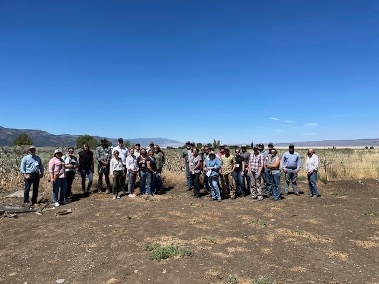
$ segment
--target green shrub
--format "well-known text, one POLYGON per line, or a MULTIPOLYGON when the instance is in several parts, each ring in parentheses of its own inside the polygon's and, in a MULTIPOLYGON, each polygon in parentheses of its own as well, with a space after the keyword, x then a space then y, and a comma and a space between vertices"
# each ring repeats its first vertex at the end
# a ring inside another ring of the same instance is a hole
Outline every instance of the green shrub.
POLYGON ((150 251, 151 253, 149 258, 152 260, 157 260, 159 261, 163 259, 174 258, 181 258, 187 256, 192 256, 192 253, 193 254, 191 250, 174 245, 163 246, 159 244, 155 243, 149 243, 144 245, 144 250, 150 251))

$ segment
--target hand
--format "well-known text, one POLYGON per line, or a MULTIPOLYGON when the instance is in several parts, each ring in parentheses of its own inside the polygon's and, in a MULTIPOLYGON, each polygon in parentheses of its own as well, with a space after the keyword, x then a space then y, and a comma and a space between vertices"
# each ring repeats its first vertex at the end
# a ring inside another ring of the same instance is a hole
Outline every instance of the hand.
POLYGON ((23 174, 24 177, 27 181, 30 177, 30 175, 25 173, 26 174, 23 174))
POLYGON ((43 177, 43 173, 39 173, 39 177, 42 178, 43 177))

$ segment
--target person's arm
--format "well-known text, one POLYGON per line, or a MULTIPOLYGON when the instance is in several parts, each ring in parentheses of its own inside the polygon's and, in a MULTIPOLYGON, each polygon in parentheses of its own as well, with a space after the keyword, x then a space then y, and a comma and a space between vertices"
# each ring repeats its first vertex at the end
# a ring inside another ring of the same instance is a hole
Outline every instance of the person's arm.
POLYGON ((275 157, 274 161, 272 161, 272 162, 269 166, 269 168, 279 168, 280 164, 280 160, 279 157, 275 157))
POLYGON ((150 159, 147 159, 147 167, 150 172, 154 174, 156 174, 156 172, 152 169, 151 164, 151 163, 150 159))
POLYGON ((91 167, 91 170, 93 174, 94 172, 94 158, 92 153, 91 167))
POLYGON ((264 160, 262 155, 259 155, 259 162, 258 164, 259 166, 258 171, 260 175, 262 171, 264 166, 264 160))
POLYGON ((284 153, 281 160, 282 169, 286 174, 287 172, 286 165, 285 161, 286 153, 284 153))
POLYGON ((245 158, 244 160, 243 158, 242 163, 241 175, 244 176, 245 162, 245 158))
POLYGON ((297 165, 296 173, 297 173, 301 170, 302 166, 302 159, 300 155, 298 153, 297 158, 298 156, 297 165))

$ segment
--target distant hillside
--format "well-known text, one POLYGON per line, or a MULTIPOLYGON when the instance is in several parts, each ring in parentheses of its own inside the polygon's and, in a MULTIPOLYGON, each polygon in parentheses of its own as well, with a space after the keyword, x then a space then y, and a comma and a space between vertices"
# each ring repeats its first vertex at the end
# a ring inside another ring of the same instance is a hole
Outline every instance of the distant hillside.
POLYGON ((344 140, 333 140, 311 141, 294 142, 282 143, 275 143, 273 144, 277 147, 286 147, 290 144, 293 143, 295 146, 300 147, 354 147, 369 147, 374 146, 375 148, 379 147, 379 138, 375 138, 377 139, 366 139, 344 140))
MULTIPOLYGON (((67 146, 76 146, 76 140, 79 135, 75 135, 65 134, 57 135, 51 134, 45 131, 39 130, 23 129, 19 129, 5 128, 0 126, 0 146, 13 146, 13 142, 15 138, 19 136, 20 134, 25 133, 31 138, 35 146, 42 147, 67 146)), ((152 141, 162 147, 176 147, 183 146, 185 143, 178 141, 169 139, 161 138, 134 138, 130 139, 123 136, 124 141, 129 140, 132 144, 139 143, 143 146, 148 146, 150 141, 152 141)), ((117 138, 110 138, 106 137, 113 145, 117 145, 117 138)), ((99 140, 104 137, 94 136, 95 139, 99 140)))

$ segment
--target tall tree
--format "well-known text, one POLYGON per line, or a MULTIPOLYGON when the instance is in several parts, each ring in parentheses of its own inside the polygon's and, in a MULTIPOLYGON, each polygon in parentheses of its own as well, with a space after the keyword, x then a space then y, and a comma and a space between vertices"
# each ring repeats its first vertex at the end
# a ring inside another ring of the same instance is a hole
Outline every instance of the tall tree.
POLYGON ((14 139, 13 144, 14 146, 31 145, 33 144, 33 142, 32 140, 26 133, 22 133, 14 139))
POLYGON ((81 148, 83 145, 83 144, 87 143, 88 144, 90 149, 97 149, 95 148, 99 145, 99 141, 98 141, 92 136, 86 134, 79 136, 76 140, 76 146, 77 148, 81 148))

